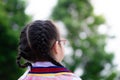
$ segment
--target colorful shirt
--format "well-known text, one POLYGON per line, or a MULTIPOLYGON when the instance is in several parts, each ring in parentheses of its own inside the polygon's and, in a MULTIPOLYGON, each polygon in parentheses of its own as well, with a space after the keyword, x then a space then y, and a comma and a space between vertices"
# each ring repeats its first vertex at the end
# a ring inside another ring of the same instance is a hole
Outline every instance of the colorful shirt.
POLYGON ((66 68, 64 67, 52 65, 54 64, 48 62, 44 63, 44 65, 43 66, 43 62, 41 66, 40 65, 35 63, 36 64, 31 64, 33 65, 31 69, 28 69, 26 73, 19 79, 17 80, 82 80, 80 78, 76 76, 70 71, 66 68), (48 66, 49 65, 51 66, 48 66))

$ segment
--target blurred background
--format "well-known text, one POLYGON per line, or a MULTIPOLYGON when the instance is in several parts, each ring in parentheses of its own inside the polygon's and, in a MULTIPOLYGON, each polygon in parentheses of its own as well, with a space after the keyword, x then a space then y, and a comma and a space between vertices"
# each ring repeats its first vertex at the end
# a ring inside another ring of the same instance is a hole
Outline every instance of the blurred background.
POLYGON ((54 20, 61 33, 61 35, 67 39, 68 41, 65 47, 65 57, 63 61, 63 64, 68 68, 73 71, 76 75, 80 76, 83 80, 120 80, 120 67, 120 62, 119 64, 120 58, 120 48, 119 50, 120 40, 119 32, 120 28, 119 25, 120 17, 120 13, 119 9, 120 5, 119 6, 120 2, 119 0, 0 0, 0 80, 16 80, 24 73, 25 69, 20 69, 16 64, 17 48, 21 29, 28 23, 32 21, 40 19, 41 20, 45 20, 47 19, 54 20))

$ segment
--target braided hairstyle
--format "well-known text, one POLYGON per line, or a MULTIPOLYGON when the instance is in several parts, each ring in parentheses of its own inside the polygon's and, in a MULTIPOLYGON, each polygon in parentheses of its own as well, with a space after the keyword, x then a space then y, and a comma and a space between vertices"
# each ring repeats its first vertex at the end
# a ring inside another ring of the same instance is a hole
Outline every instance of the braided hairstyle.
POLYGON ((51 49, 55 42, 56 41, 58 40, 59 42, 60 37, 55 25, 50 21, 48 20, 45 21, 37 20, 33 22, 25 26, 25 27, 21 32, 19 44, 18 49, 17 63, 19 67, 24 68, 28 66, 32 66, 31 63, 31 62, 44 61, 50 61, 54 64, 59 66, 63 66, 59 63, 55 61, 57 60, 53 60, 55 59, 51 56, 51 49), (24 60, 29 61, 24 64, 21 64, 20 62, 21 58, 26 59, 24 60))

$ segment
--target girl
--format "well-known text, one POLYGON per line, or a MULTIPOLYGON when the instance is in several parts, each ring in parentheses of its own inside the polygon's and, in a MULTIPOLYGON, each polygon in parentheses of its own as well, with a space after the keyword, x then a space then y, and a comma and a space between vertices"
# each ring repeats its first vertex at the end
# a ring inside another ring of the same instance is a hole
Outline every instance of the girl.
POLYGON ((64 56, 64 50, 63 45, 65 42, 65 40, 60 38, 59 32, 58 31, 56 27, 52 22, 47 20, 45 21, 37 20, 27 25, 22 31, 20 37, 19 48, 18 46, 19 53, 17 59, 17 63, 19 67, 23 68, 28 67, 28 70, 17 80, 82 80, 78 77, 77 77, 71 72, 67 69, 61 65, 61 62, 64 56), (26 63, 22 65, 20 62, 21 58, 25 59, 26 61, 26 63))

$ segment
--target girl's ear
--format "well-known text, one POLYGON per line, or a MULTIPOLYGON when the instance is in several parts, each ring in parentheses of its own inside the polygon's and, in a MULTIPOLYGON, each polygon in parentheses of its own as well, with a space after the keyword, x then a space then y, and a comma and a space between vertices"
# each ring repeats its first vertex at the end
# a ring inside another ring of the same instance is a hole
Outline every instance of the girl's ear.
POLYGON ((59 45, 58 41, 56 41, 52 49, 53 53, 53 54, 57 54, 59 50, 59 45))

